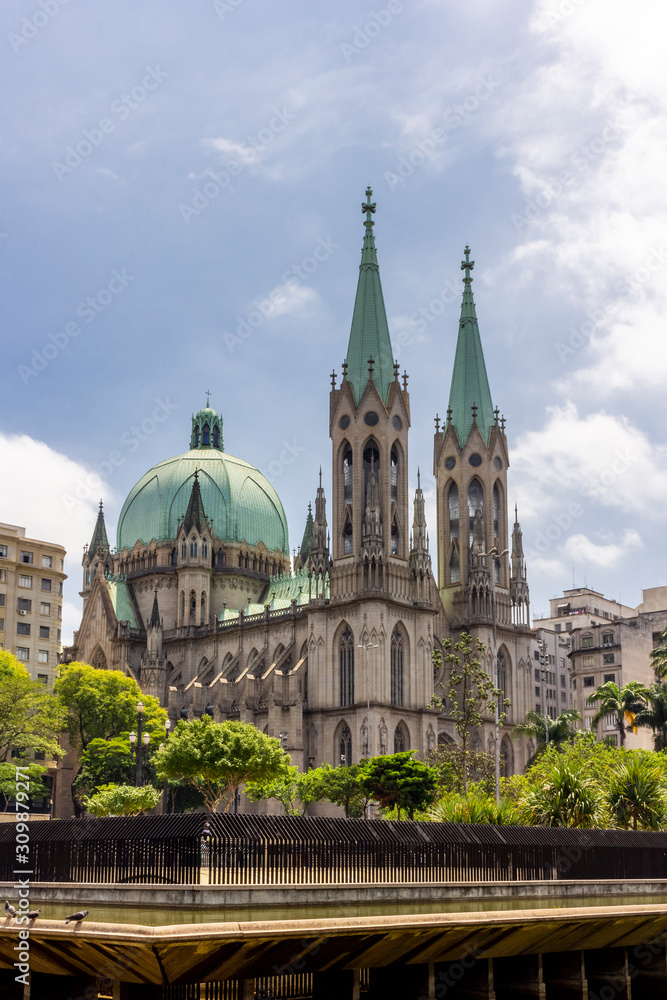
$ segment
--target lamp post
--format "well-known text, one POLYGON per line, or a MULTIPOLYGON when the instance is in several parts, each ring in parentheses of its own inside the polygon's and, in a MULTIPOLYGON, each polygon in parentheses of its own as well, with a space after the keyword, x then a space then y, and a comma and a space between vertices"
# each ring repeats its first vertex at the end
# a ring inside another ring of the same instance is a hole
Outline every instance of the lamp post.
MULTIPOLYGON (((163 784, 163 813, 169 813, 168 790, 168 782, 166 777, 163 784)), ((171 721, 168 717, 165 721, 165 742, 168 741, 171 727, 171 721)), ((161 744, 159 749, 162 749, 163 744, 161 744)))
MULTIPOLYGON (((494 686, 498 690, 497 629, 497 616, 496 597, 495 576, 496 564, 510 552, 507 548, 500 553, 495 545, 486 553, 480 553, 480 555, 490 557, 493 562, 493 568, 491 573, 492 591, 493 651, 494 686)), ((496 802, 500 803, 500 724, 499 720, 500 710, 500 705, 496 704, 494 725, 495 745, 495 794, 496 802)))

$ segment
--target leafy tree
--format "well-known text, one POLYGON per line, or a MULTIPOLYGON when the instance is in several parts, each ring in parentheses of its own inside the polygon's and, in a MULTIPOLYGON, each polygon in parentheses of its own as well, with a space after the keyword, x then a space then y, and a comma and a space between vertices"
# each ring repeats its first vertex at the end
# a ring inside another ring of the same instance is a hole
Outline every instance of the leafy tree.
POLYGON ((213 722, 208 715, 188 722, 180 721, 169 739, 154 756, 159 780, 180 778, 204 793, 204 802, 208 812, 214 812, 224 801, 224 812, 228 811, 238 788, 246 782, 264 782, 277 779, 286 774, 291 760, 284 752, 279 740, 265 735, 253 725, 235 721, 213 722))
POLYGON ((62 666, 60 675, 54 685, 54 689, 68 709, 67 727, 71 745, 79 752, 85 750, 93 739, 109 740, 137 728, 137 703, 144 703, 143 726, 146 731, 160 731, 163 737, 166 713, 156 698, 144 694, 135 680, 116 670, 97 669, 85 663, 73 662, 62 666))
POLYGON ((590 828, 599 826, 603 817, 601 789, 594 779, 586 776, 563 757, 554 761, 552 767, 540 784, 531 788, 521 804, 521 813, 525 822, 531 825, 585 828, 590 828))
POLYGON ((485 792, 491 793, 494 789, 495 777, 495 760, 492 755, 484 751, 467 750, 465 754, 460 744, 450 744, 443 746, 439 746, 428 755, 427 763, 435 772, 439 792, 459 793, 463 792, 463 771, 464 757, 466 762, 468 779, 478 785, 485 792))
POLYGON ((608 715, 616 716, 616 728, 619 734, 621 746, 625 744, 626 732, 637 732, 635 717, 642 709, 646 707, 649 695, 648 689, 640 681, 632 681, 620 688, 615 682, 608 682, 598 687, 596 691, 587 698, 587 704, 592 705, 599 701, 599 708, 591 721, 592 728, 596 729, 601 721, 608 715))
POLYGON ((625 759, 618 763, 612 771, 611 779, 608 790, 608 799, 612 815, 619 826, 625 829, 658 829, 665 824, 666 812, 665 790, 660 767, 651 760, 652 754, 633 752, 625 755, 625 759))
POLYGON ((0 763, 0 793, 7 799, 15 799, 17 788, 17 764, 21 767, 19 782, 23 783, 27 781, 31 799, 46 797, 50 796, 50 790, 44 783, 42 779, 47 772, 49 768, 26 759, 16 759, 10 762, 0 763))
POLYGON ((638 710, 634 719, 634 725, 651 728, 654 734, 654 750, 659 751, 667 750, 667 683, 649 685, 647 698, 648 704, 638 710))
MULTIPOLYGON (((459 640, 453 647, 448 639, 443 643, 444 649, 453 651, 446 653, 445 661, 450 667, 448 686, 448 700, 435 696, 431 700, 431 706, 447 714, 453 719, 456 730, 460 738, 463 752, 462 780, 464 792, 467 791, 469 742, 472 732, 485 722, 494 719, 501 706, 506 707, 511 703, 503 697, 503 692, 495 686, 492 679, 476 656, 487 648, 480 640, 463 631, 459 640)), ((499 719, 501 725, 505 714, 501 713, 499 719)), ((436 653, 434 663, 438 660, 440 653, 436 653)))
MULTIPOLYGON (((106 784, 135 784, 136 759, 133 755, 128 732, 109 740, 92 739, 80 755, 80 769, 73 786, 79 791, 92 792, 106 784)), ((144 784, 162 787, 156 776, 154 758, 159 745, 165 738, 163 729, 157 730, 149 731, 150 740, 147 746, 142 746, 143 761, 142 768, 142 780, 144 784)))
POLYGON ((403 809, 407 811, 412 821, 415 809, 424 809, 435 801, 436 795, 436 777, 434 771, 424 763, 413 759, 414 750, 373 757, 366 761, 361 778, 361 785, 383 810, 397 809, 399 820, 403 809))
POLYGON ((59 700, 51 694, 41 682, 33 681, 28 671, 8 651, 0 650, 0 761, 6 761, 12 749, 41 751, 52 757, 63 757, 65 752, 59 746, 57 737, 65 725, 65 711, 59 700))
POLYGON ((663 679, 667 678, 667 628, 661 632, 658 641, 658 645, 651 651, 650 656, 656 675, 657 679, 663 679))
POLYGON ((465 796, 456 793, 447 795, 437 802, 428 812, 428 819, 439 822, 445 822, 500 825, 520 825, 520 813, 515 803, 506 799, 501 799, 500 803, 496 803, 494 795, 476 789, 471 791, 465 796))
POLYGON ((341 765, 334 768, 327 764, 317 769, 318 777, 322 791, 322 798, 344 809, 345 818, 363 818, 371 795, 363 788, 361 779, 368 762, 364 760, 362 763, 348 766, 341 765))
POLYGON ((136 815, 153 809, 160 800, 160 791, 149 786, 136 787, 132 785, 122 785, 108 784, 98 789, 94 794, 85 798, 84 803, 87 810, 94 816, 123 816, 136 815))
POLYGON ((579 712, 573 709, 567 709, 560 713, 556 720, 531 710, 526 714, 524 723, 515 725, 513 735, 523 734, 536 740, 537 747, 536 752, 528 763, 530 765, 549 745, 558 748, 574 739, 577 729, 571 724, 581 720, 581 716, 579 712))
POLYGON ((308 808, 313 802, 321 801, 324 796, 324 786, 321 769, 312 769, 306 772, 299 772, 298 768, 292 765, 287 770, 285 774, 267 781, 257 782, 251 782, 246 785, 245 792, 249 799, 254 802, 266 799, 276 798, 282 805, 287 815, 305 815, 308 808))

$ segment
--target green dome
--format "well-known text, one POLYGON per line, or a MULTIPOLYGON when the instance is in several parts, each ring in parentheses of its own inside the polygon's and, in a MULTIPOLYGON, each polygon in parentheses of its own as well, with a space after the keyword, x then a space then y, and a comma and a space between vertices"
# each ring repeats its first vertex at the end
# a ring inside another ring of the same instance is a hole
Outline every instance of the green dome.
POLYGON ((179 519, 185 516, 193 485, 194 475, 197 471, 206 516, 213 521, 214 534, 223 541, 245 541, 252 546, 262 541, 269 551, 279 550, 289 554, 288 528, 283 506, 274 488, 262 473, 250 464, 214 447, 202 447, 161 462, 146 473, 130 492, 120 513, 117 532, 117 550, 131 549, 138 539, 147 545, 152 539, 160 541, 176 538, 179 519))

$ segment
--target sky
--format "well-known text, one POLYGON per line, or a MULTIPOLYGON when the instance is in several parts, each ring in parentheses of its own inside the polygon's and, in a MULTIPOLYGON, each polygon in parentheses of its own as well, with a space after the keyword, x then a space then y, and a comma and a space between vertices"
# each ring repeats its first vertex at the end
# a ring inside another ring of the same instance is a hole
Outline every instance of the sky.
POLYGON ((3 377, 0 398, 0 521, 24 525, 29 536, 60 542, 68 549, 63 640, 67 642, 80 617, 81 555, 103 496, 110 539, 125 495, 151 465, 189 448, 190 417, 206 400, 223 415, 226 450, 253 463, 271 479, 287 509, 291 548, 298 546, 321 464, 327 491, 331 480, 328 410, 329 372, 340 369, 349 336, 363 230, 360 204, 369 183, 377 205, 375 233, 394 353, 409 374, 411 395, 410 482, 421 468, 433 540, 435 497, 432 469, 434 417, 446 411, 458 323, 463 247, 469 242, 476 263, 473 285, 492 396, 507 420, 510 504, 519 504, 534 616, 565 588, 587 585, 635 607, 644 588, 664 584, 667 477, 665 308, 667 304, 667 69, 658 0, 636 7, 614 0, 469 0, 465 5, 421 0, 309 4, 263 0, 113 0, 4 0, 0 10, 0 81, 5 98, 0 114, 0 313, 3 377))

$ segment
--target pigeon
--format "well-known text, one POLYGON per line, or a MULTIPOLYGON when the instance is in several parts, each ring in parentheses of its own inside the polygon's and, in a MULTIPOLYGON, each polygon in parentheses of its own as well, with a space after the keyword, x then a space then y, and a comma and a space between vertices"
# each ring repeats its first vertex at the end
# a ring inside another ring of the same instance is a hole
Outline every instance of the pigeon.
POLYGON ((83 911, 78 911, 73 914, 66 919, 65 922, 66 925, 73 921, 77 922, 81 921, 88 915, 89 911, 87 910, 81 910, 83 911))
POLYGON ((38 909, 27 913, 27 916, 29 920, 33 920, 37 918, 41 912, 41 908, 38 909))
POLYGON ((12 917, 16 916, 16 908, 7 901, 5 903, 5 912, 7 916, 12 917))

